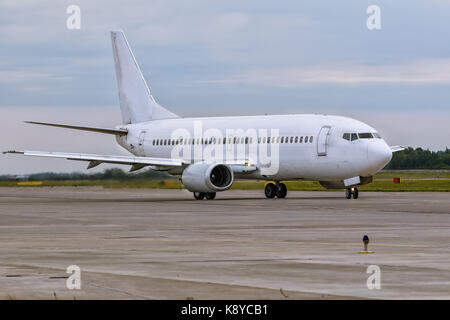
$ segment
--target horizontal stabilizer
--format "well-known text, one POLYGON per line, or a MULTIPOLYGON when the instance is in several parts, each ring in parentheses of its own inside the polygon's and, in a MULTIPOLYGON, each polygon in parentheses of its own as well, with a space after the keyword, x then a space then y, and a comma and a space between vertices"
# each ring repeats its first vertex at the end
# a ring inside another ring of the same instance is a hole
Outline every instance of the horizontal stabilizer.
POLYGON ((405 150, 405 148, 400 146, 390 146, 391 151, 393 152, 397 152, 405 150))
POLYGON ((48 123, 32 121, 25 121, 25 123, 35 124, 49 126, 65 128, 78 130, 94 132, 107 134, 120 135, 127 135, 128 131, 125 129, 113 129, 105 128, 91 127, 81 126, 69 125, 52 123, 48 123))

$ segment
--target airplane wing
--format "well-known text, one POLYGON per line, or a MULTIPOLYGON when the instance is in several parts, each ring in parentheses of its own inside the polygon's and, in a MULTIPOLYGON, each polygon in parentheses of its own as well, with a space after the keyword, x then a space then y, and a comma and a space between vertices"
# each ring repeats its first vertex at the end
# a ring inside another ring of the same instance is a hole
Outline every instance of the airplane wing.
MULTIPOLYGON (((69 160, 88 161, 89 163, 87 169, 93 168, 103 163, 107 163, 128 165, 132 165, 130 171, 135 171, 147 166, 153 166, 165 168, 180 167, 190 164, 192 162, 181 159, 159 158, 132 156, 110 155, 85 154, 79 153, 50 152, 36 151, 19 151, 11 150, 3 152, 3 154, 22 154, 26 156, 32 156, 56 158, 64 158, 69 160)), ((255 171, 258 168, 254 165, 250 165, 248 161, 244 160, 232 160, 227 162, 227 163, 235 173, 246 173, 255 171)))
POLYGON ((398 152, 404 150, 405 150, 405 148, 400 146, 390 146, 391 151, 394 153, 394 152, 398 152))
POLYGON ((18 151, 13 150, 4 152, 2 153, 22 154, 26 156, 51 157, 52 158, 64 158, 70 160, 89 161, 88 169, 92 168, 102 163, 108 163, 129 165, 133 166, 131 170, 132 171, 139 169, 145 166, 180 167, 189 163, 179 159, 159 158, 131 156, 109 155, 84 154, 80 153, 47 152, 37 151, 18 151))

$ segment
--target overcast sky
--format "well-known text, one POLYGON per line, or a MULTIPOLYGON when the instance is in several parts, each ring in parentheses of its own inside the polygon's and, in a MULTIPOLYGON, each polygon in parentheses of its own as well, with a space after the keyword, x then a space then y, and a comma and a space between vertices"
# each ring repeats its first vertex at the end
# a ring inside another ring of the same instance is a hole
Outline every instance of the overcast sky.
MULTIPOLYGON (((447 37, 450 26, 450 0, 407 1, 399 0, 284 1, 246 0, 163 1, 11 0, 0 0, 0 146, 2 150, 18 149, 79 152, 126 153, 116 146, 113 137, 22 124, 22 120, 39 120, 103 126, 113 126, 121 121, 109 32, 113 29, 123 29, 155 97, 160 104, 183 116, 235 115, 298 113, 323 113, 344 115, 359 119, 378 129, 388 143, 438 150, 450 145, 450 42, 447 37), (81 30, 66 29, 67 6, 75 4, 81 8, 81 30), (381 30, 368 30, 366 9, 371 3, 381 7, 381 30)), ((28 158, 10 155, 0 155, 0 174, 51 171, 84 171, 87 164, 65 160, 28 158)), ((103 165, 93 170, 102 170, 107 166, 103 165)))

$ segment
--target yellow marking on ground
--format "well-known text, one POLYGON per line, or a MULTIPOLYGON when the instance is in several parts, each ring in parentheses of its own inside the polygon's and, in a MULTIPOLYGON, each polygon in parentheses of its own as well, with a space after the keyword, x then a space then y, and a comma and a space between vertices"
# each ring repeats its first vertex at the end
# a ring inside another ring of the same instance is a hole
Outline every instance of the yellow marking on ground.
POLYGON ((17 185, 20 186, 39 186, 43 184, 43 182, 41 181, 20 181, 22 182, 17 182, 17 185))

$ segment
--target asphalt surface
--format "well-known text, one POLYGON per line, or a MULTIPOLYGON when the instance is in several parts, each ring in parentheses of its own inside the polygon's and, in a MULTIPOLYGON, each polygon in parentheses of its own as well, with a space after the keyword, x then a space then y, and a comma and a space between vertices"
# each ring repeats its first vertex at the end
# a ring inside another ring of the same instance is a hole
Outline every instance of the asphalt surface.
POLYGON ((230 191, 218 194, 215 200, 194 201, 191 193, 183 190, 131 189, 104 189, 96 187, 20 187, 14 188, 0 188, 0 299, 7 299, 292 299, 343 299, 350 298, 415 299, 419 298, 450 299, 450 193, 401 193, 361 192, 358 200, 347 200, 342 192, 289 192, 287 199, 265 199, 262 191, 230 191), (66 268, 75 264, 81 269, 81 290, 68 290, 66 268), (367 289, 367 267, 377 265, 380 271, 380 289, 367 289), (373 254, 358 253, 363 249, 362 238, 366 233, 370 238, 369 249, 373 254))

